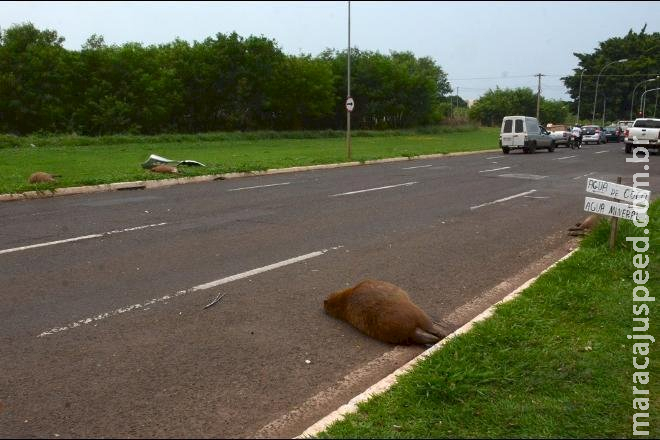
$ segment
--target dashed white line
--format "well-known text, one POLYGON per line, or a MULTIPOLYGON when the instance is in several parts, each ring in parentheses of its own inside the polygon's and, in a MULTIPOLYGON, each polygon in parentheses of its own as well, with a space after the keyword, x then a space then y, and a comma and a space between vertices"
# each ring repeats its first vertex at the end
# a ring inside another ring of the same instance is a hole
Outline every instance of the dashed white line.
POLYGON ((42 337, 58 333, 122 314, 139 309, 143 309, 155 303, 161 303, 186 294, 215 287, 224 284, 268 271, 323 255, 331 250, 336 250, 344 246, 336 246, 285 260, 269 265, 244 272, 223 278, 203 284, 185 290, 181 290, 173 294, 152 299, 145 302, 131 305, 120 308, 91 317, 78 320, 64 326, 56 327, 41 333, 36 337, 42 337))
POLYGON ((487 172, 497 171, 512 168, 509 166, 505 166, 507 167, 502 167, 498 168, 485 170, 479 171, 480 173, 487 172))
POLYGON ((430 164, 428 165, 415 166, 402 168, 402 170, 408 170, 412 169, 423 168, 431 167, 434 165, 430 164))
POLYGON ((491 157, 486 157, 485 159, 489 160, 494 159, 500 159, 504 157, 502 156, 495 156, 491 157))
POLYGON ((66 243, 95 238, 100 238, 102 237, 120 233, 127 232, 165 225, 168 223, 164 222, 163 223, 153 224, 140 226, 118 230, 115 230, 103 233, 87 235, 60 240, 41 243, 19 247, 8 249, 0 250, 0 254, 2 254, 20 251, 42 247, 66 243))
POLYGON ((555 160, 561 160, 573 158, 578 157, 574 155, 572 156, 566 156, 554 159, 555 160))
POLYGON ((228 191, 237 191, 251 189, 263 188, 270 187, 286 185, 290 184, 292 182, 287 182, 283 183, 280 183, 264 185, 245 187, 235 188, 227 190, 228 191))
POLYGON ((348 192, 330 195, 330 197, 334 197, 361 193, 380 190, 393 188, 397 187, 414 185, 415 184, 419 182, 414 181, 416 182, 408 182, 400 184, 367 189, 348 192))
POLYGON ((531 174, 521 173, 507 173, 503 174, 499 174, 498 177, 509 178, 525 179, 530 180, 540 180, 548 177, 549 176, 544 176, 531 174))
POLYGON ((577 180, 581 178, 589 176, 595 174, 595 172, 591 172, 584 175, 575 177, 574 176, 573 180, 577 180))
POLYGON ((471 210, 490 205, 510 200, 516 198, 528 195, 533 193, 537 191, 535 190, 531 190, 529 191, 517 194, 507 197, 490 202, 485 203, 483 204, 470 207, 471 210))
POLYGON ((598 154, 607 153, 608 151, 609 150, 604 150, 602 151, 595 152, 592 154, 598 154))

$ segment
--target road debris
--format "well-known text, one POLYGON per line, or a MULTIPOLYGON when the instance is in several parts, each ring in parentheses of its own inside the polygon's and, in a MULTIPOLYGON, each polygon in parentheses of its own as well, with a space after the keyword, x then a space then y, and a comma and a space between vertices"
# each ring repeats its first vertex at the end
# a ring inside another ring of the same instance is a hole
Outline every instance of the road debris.
POLYGON ((174 163, 178 165, 203 166, 207 166, 202 163, 194 160, 181 160, 183 161, 169 159, 153 154, 151 154, 147 160, 143 164, 142 162, 142 167, 146 169, 151 169, 155 166, 160 165, 166 165, 174 163))
POLYGON ((226 292, 218 295, 214 301, 208 304, 203 308, 206 309, 214 305, 222 299, 228 292, 226 292))

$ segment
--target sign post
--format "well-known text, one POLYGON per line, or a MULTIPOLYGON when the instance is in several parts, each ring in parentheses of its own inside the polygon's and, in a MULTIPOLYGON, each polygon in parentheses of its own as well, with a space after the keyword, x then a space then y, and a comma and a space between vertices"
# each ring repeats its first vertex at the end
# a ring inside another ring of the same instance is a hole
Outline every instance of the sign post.
POLYGON ((351 25, 350 0, 348 2, 348 38, 347 61, 347 99, 346 103, 347 113, 347 130, 346 134, 347 150, 347 155, 349 160, 351 160, 351 118, 352 104, 350 110, 349 107, 349 101, 352 103, 351 92, 351 25))
POLYGON ((623 185, 621 183, 622 178, 618 176, 616 184, 611 182, 590 178, 587 181, 586 191, 590 193, 605 196, 613 200, 606 200, 589 197, 585 198, 584 210, 593 214, 599 214, 612 217, 609 244, 610 250, 614 250, 618 228, 618 218, 622 218, 630 220, 634 220, 647 215, 645 208, 642 212, 634 202, 645 201, 647 207, 650 200, 650 191, 623 185), (614 201, 619 200, 627 203, 622 203, 614 201))
MULTIPOLYGON (((618 217, 612 217, 611 222, 610 234, 609 247, 611 251, 614 250, 617 235, 618 231, 618 217)), ((622 179, 620 175, 618 178, 617 176, 617 184, 621 184, 622 179)))

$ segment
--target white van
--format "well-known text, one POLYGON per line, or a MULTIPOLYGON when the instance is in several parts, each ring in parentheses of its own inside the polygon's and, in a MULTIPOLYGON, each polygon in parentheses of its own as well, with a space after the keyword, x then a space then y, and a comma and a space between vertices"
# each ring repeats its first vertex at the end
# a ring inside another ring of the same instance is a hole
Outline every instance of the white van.
POLYGON ((500 139, 500 146, 504 154, 508 154, 511 149, 522 149, 524 153, 533 153, 538 149, 546 149, 550 152, 553 152, 555 148, 555 142, 548 131, 541 126, 536 118, 527 116, 505 116, 502 121, 500 139))

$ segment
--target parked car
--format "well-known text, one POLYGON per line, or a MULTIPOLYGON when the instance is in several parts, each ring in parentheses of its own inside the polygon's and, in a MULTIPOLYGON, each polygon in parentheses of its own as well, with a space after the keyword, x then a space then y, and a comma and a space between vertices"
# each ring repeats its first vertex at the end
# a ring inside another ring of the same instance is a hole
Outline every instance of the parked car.
POLYGON ((608 142, 607 141, 604 129, 602 127, 594 125, 586 125, 582 127, 582 144, 594 143, 596 144, 600 143, 604 144, 608 142))
POLYGON ((623 140, 623 134, 622 130, 618 127, 614 126, 609 126, 611 127, 605 127, 605 131, 606 139, 607 142, 622 142, 623 140))
POLYGON ((554 141, 556 146, 559 147, 560 145, 569 146, 569 142, 571 138, 571 134, 570 127, 562 124, 553 124, 549 123, 546 127, 554 141))
POLYGON ((622 133, 633 125, 634 121, 621 120, 619 121, 618 121, 616 125, 620 128, 622 133))
POLYGON ((522 149, 524 153, 534 153, 538 148, 546 149, 550 152, 554 151, 555 147, 555 142, 550 135, 550 133, 541 126, 536 118, 527 116, 505 116, 502 122, 499 143, 504 154, 508 154, 513 149, 522 149))

